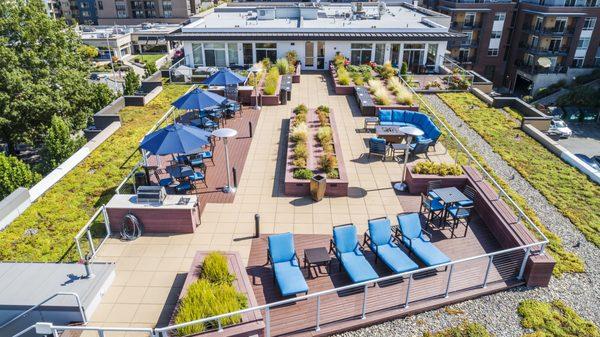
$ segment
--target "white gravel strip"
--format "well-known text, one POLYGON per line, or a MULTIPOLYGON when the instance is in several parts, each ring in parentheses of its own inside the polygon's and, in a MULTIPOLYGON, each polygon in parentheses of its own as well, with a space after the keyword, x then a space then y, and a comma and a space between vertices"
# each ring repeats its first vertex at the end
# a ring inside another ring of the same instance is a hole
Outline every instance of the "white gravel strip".
POLYGON ((451 308, 460 310, 458 314, 449 314, 444 308, 337 335, 341 337, 376 336, 388 337, 397 336, 419 336, 426 331, 436 331, 460 324, 464 319, 483 324, 493 335, 505 337, 520 336, 525 332, 520 325, 520 318, 517 312, 518 304, 525 299, 533 299, 545 301, 560 299, 570 306, 582 316, 600 326, 600 250, 586 240, 576 227, 553 206, 515 170, 511 167, 473 130, 461 119, 436 95, 426 95, 425 97, 436 111, 445 117, 448 123, 467 140, 467 146, 481 155, 497 174, 528 201, 542 222, 553 232, 563 239, 563 244, 567 250, 576 253, 586 264, 586 273, 565 275, 561 278, 553 278, 548 288, 531 288, 521 287, 453 305, 451 308))

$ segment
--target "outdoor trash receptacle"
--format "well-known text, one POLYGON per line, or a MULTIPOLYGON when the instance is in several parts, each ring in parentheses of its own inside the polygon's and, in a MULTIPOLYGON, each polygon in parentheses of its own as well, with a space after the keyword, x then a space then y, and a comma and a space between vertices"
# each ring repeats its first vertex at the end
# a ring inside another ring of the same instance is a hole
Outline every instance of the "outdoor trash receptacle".
POLYGON ((325 176, 321 175, 315 175, 311 178, 310 183, 310 190, 311 196, 314 201, 318 201, 322 200, 325 194, 326 186, 326 180, 325 176))
POLYGON ((143 186, 148 185, 145 172, 136 172, 135 174, 135 178, 134 178, 136 187, 137 186, 143 186))

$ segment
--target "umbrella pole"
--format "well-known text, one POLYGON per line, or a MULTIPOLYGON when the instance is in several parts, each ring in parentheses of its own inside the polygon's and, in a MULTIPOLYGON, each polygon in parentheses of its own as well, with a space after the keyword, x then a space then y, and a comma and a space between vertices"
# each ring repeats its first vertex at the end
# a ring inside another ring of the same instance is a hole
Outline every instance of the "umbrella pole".
POLYGON ((232 187, 230 181, 230 165, 228 153, 228 149, 227 142, 228 140, 225 136, 223 139, 226 160, 227 180, 227 185, 222 190, 226 193, 231 193, 235 192, 235 187, 232 187))

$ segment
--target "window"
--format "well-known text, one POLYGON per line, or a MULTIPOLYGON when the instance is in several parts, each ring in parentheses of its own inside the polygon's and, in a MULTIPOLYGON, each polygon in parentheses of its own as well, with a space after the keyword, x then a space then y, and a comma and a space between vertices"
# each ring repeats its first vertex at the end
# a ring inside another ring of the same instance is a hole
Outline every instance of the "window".
POLYGON ((372 51, 372 44, 368 43, 351 43, 351 56, 350 60, 352 65, 359 65, 367 63, 371 61, 372 51))
POLYGON ((484 75, 487 79, 492 80, 493 80, 494 75, 495 71, 495 66, 491 65, 486 65, 484 69, 484 75))
POLYGON ((589 45, 590 39, 589 37, 579 38, 577 45, 577 49, 581 50, 583 49, 587 49, 589 45))
POLYGON ((424 58, 426 57, 425 52, 426 52, 425 48, 425 44, 419 43, 404 43, 403 57, 403 61, 407 63, 409 67, 410 71, 414 72, 418 71, 419 66, 424 65, 424 58))
POLYGON ((270 59, 271 63, 275 63, 277 59, 277 44, 275 43, 256 43, 255 48, 256 57, 256 61, 259 62, 266 58, 270 59))
POLYGON ((170 10, 165 10, 163 11, 164 15, 165 18, 169 18, 172 17, 172 11, 170 10))
POLYGON ((193 60, 194 66, 200 66, 204 64, 203 57, 202 48, 202 44, 200 43, 192 43, 192 48, 193 60))
POLYGON ((458 61, 461 62, 468 62, 469 60, 469 49, 460 49, 459 52, 458 61))
POLYGON ((428 46, 426 64, 429 65, 435 65, 437 60, 438 54, 438 44, 429 44, 428 46))
POLYGON ((584 58, 575 58, 574 57, 572 66, 578 68, 583 68, 584 58))
POLYGON ((504 21, 506 16, 506 13, 504 12, 497 12, 494 17, 494 21, 504 21))
POLYGON ((594 29, 597 18, 595 17, 586 17, 584 23, 583 30, 592 30, 594 29))
POLYGON ((499 55, 499 49, 497 48, 490 48, 492 49, 488 49, 488 56, 494 56, 494 57, 499 55))
POLYGON ((252 65, 253 63, 253 47, 252 43, 244 43, 243 46, 243 57, 244 65, 252 65))
POLYGON ((472 42, 472 37, 473 33, 471 32, 464 32, 466 36, 466 39, 464 40, 462 40, 462 45, 470 45, 472 42))
POLYGON ((98 1, 97 4, 98 4, 98 8, 99 10, 103 10, 104 9, 103 7, 103 3, 102 1, 98 1))
POLYGON ((205 66, 210 66, 223 67, 227 66, 226 61, 226 52, 224 43, 204 43, 204 50, 205 66))
POLYGON ((491 36, 491 38, 501 38, 502 32, 503 31, 492 31, 491 36))
POLYGON ((168 11, 166 10, 171 11, 172 11, 172 2, 170 1, 164 1, 162 5, 163 6, 163 10, 168 11))
POLYGON ((81 15, 84 17, 88 17, 90 16, 90 12, 88 11, 81 11, 81 15))
POLYGON ((475 13, 467 12, 465 15, 464 26, 466 27, 470 27, 474 26, 476 14, 475 13))
POLYGON ((118 1, 116 2, 115 3, 115 7, 117 10, 118 11, 122 11, 126 10, 126 4, 123 2, 118 1))
POLYGON ((237 65, 238 63, 238 54, 237 43, 228 43, 228 59, 229 65, 237 65))
POLYGON ((375 44, 375 55, 374 62, 378 64, 382 64, 386 61, 384 61, 385 55, 385 44, 381 44, 377 43, 379 44, 375 44))
POLYGON ((122 10, 118 10, 117 13, 117 17, 120 18, 127 18, 127 12, 122 10))

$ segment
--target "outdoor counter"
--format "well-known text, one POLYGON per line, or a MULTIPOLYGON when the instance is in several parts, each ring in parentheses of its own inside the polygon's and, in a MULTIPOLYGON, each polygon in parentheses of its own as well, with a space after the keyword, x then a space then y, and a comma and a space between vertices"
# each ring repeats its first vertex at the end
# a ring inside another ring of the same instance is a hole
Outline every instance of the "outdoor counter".
POLYGON ((106 205, 106 209, 110 223, 112 233, 120 233, 122 226, 124 216, 130 213, 136 216, 143 225, 143 232, 150 233, 193 233, 200 222, 198 202, 197 196, 189 195, 168 195, 162 204, 154 203, 136 203, 137 198, 136 195, 124 194, 119 194, 114 196, 106 205))

